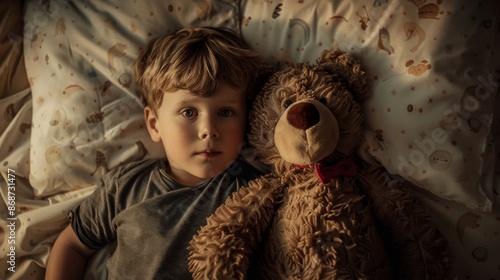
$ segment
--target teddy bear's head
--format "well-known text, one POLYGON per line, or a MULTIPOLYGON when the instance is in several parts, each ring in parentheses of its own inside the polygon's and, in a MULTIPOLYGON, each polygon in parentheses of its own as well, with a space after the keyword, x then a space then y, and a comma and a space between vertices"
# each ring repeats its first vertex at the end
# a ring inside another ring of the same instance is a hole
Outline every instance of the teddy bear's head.
POLYGON ((250 113, 250 127, 249 140, 255 149, 256 156, 259 160, 268 164, 274 164, 286 162, 292 164, 305 165, 317 163, 327 158, 341 158, 349 156, 360 143, 363 118, 362 110, 359 102, 367 98, 368 92, 363 72, 360 68, 360 64, 350 55, 336 50, 331 51, 324 51, 318 59, 316 65, 310 65, 306 63, 293 65, 289 64, 284 66, 274 73, 264 85, 261 93, 257 95, 250 113))

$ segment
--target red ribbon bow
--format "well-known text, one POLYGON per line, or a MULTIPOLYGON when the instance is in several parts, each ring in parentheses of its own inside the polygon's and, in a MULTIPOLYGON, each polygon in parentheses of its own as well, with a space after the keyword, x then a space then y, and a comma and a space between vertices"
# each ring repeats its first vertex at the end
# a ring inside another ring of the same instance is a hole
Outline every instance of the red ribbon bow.
POLYGON ((316 174, 319 180, 324 184, 328 183, 335 177, 340 175, 351 176, 355 176, 357 173, 357 169, 352 159, 350 158, 344 158, 335 163, 315 163, 313 166, 309 165, 301 165, 293 164, 297 168, 314 168, 316 174))

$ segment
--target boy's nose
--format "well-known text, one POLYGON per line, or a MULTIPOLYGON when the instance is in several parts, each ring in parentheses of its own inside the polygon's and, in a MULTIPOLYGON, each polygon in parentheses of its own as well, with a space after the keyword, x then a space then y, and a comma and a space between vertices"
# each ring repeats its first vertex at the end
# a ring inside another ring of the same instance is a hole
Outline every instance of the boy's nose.
POLYGON ((211 121, 207 120, 202 128, 199 133, 199 137, 202 139, 210 138, 211 139, 218 139, 220 136, 220 134, 215 125, 211 121))
POLYGON ((210 131, 206 130, 200 133, 200 138, 203 139, 209 138, 214 139, 218 139, 219 137, 219 133, 216 131, 210 131))

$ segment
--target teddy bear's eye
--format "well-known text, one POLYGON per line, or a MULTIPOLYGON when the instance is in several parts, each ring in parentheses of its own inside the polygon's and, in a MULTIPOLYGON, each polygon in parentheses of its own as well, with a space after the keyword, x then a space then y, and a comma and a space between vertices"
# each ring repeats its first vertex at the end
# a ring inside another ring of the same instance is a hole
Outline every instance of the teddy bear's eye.
POLYGON ((289 100, 286 100, 284 104, 285 108, 288 108, 292 103, 293 105, 293 101, 289 100))
POLYGON ((322 97, 324 98, 320 98, 319 101, 320 102, 325 105, 327 105, 327 101, 326 98, 322 97))

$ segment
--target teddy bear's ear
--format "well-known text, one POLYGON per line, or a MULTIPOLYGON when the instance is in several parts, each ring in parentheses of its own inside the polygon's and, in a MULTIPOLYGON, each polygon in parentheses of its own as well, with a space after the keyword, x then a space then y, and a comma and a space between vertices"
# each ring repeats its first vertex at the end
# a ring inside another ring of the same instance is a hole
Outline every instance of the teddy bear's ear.
POLYGON ((347 84, 355 98, 360 103, 370 96, 367 85, 364 71, 362 71, 360 63, 351 54, 343 52, 338 49, 334 50, 324 50, 321 55, 317 60, 317 64, 316 68, 321 71, 325 71, 337 76, 347 84))

